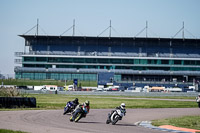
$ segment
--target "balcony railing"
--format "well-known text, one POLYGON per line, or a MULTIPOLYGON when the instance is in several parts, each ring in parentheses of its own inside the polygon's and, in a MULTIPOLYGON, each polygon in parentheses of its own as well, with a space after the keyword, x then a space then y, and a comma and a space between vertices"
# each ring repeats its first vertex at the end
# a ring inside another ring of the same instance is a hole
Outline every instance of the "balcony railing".
POLYGON ((15 56, 17 57, 21 57, 23 55, 62 55, 79 56, 101 56, 124 57, 151 57, 172 58, 200 58, 200 54, 194 54, 172 53, 154 53, 150 54, 144 53, 128 52, 95 52, 97 51, 92 52, 88 52, 82 51, 83 52, 67 51, 31 51, 29 52, 15 52, 15 56))
POLYGON ((14 60, 15 64, 22 64, 22 59, 16 59, 14 60))

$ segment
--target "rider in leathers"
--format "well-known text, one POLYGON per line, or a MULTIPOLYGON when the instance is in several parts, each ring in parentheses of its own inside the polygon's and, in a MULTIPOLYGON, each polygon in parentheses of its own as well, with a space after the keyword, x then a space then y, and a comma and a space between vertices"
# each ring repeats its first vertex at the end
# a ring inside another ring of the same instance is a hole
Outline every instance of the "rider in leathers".
POLYGON ((109 118, 111 117, 114 112, 114 111, 118 109, 121 110, 123 110, 124 114, 125 117, 126 114, 125 103, 121 103, 121 105, 115 108, 115 110, 113 110, 112 110, 110 115, 109 118))
MULTIPOLYGON (((72 101, 68 101, 66 104, 65 108, 66 108, 68 103, 72 103, 73 106, 71 108, 75 109, 76 107, 79 103, 78 98, 76 98, 72 101)), ((67 113, 65 112, 62 114, 65 115, 67 113)))
POLYGON ((70 119, 70 121, 74 121, 76 116, 79 112, 80 112, 84 113, 81 115, 84 117, 86 117, 86 116, 89 112, 90 107, 89 104, 90 104, 89 101, 86 100, 84 103, 77 106, 74 113, 72 117, 72 119, 70 119))
POLYGON ((199 109, 200 107, 200 94, 199 92, 198 97, 196 97, 196 101, 198 104, 199 109))

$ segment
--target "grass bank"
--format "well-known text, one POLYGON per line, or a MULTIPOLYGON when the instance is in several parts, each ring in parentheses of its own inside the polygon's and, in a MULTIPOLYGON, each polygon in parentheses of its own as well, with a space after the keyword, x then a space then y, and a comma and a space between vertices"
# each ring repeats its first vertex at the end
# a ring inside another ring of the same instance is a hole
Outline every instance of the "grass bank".
POLYGON ((37 100, 37 108, 35 109, 63 109, 67 101, 70 101, 76 98, 79 98, 79 102, 81 103, 85 101, 85 100, 89 100, 91 104, 91 108, 94 109, 98 109, 115 108, 115 107, 120 105, 122 102, 126 103, 126 107, 129 108, 186 108, 197 107, 197 105, 195 102, 191 101, 168 101, 159 100, 159 97, 157 100, 145 99, 131 99, 131 97, 121 96, 120 97, 116 96, 109 96, 111 97, 105 96, 100 96, 72 95, 64 95, 58 94, 60 95, 50 94, 30 94, 27 96, 31 97, 35 97, 37 100))
MULTIPOLYGON (((193 101, 176 101, 164 100, 166 101, 159 99, 162 98, 162 99, 167 98, 167 99, 170 97, 159 97, 158 96, 156 100, 146 99, 130 99, 132 98, 136 98, 138 97, 124 96, 111 96, 81 95, 67 95, 61 94, 57 95, 53 94, 28 94, 28 97, 35 97, 37 100, 37 108, 32 108, 33 110, 38 109, 36 110, 45 109, 63 109, 67 101, 70 101, 76 99, 74 98, 79 98, 79 102, 81 103, 85 101, 85 100, 89 100, 91 104, 91 109, 98 109, 115 108, 115 107, 120 105, 122 102, 126 103, 126 108, 156 108, 197 108, 197 103, 193 101)), ((157 120, 153 121, 153 125, 159 126, 160 125, 171 125, 188 128, 196 129, 200 129, 200 116, 186 116, 188 117, 178 118, 174 118, 161 120, 157 120)), ((30 108, 18 108, 16 109, 0 109, 1 110, 30 110, 30 108)), ((191 97, 173 97, 173 99, 194 99, 191 97)), ((16 133, 14 132, 9 132, 12 133, 16 133)))
MULTIPOLYGON (((65 81, 63 80, 37 80, 21 79, 2 79, 0 80, 1 84, 3 82, 4 85, 10 85, 25 86, 33 86, 48 85, 52 85, 63 86, 65 85, 65 81)), ((78 81, 78 85, 85 86, 97 86, 97 81, 78 81)), ((73 83, 73 81, 72 80, 68 80, 66 83, 66 85, 72 85, 73 83)))
POLYGON ((18 131, 10 130, 4 129, 0 129, 0 133, 26 133, 28 132, 18 131))
POLYGON ((152 125, 158 126, 165 125, 170 125, 180 127, 194 129, 198 129, 199 131, 200 127, 200 115, 198 116, 187 116, 176 118, 172 118, 166 119, 156 120, 152 121, 152 125))

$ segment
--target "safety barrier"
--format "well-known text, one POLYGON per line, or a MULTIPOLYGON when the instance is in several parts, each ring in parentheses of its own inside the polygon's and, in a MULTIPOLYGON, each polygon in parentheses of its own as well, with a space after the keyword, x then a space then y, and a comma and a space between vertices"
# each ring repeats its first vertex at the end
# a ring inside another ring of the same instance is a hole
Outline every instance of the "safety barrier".
POLYGON ((35 108, 36 106, 36 98, 32 97, 0 97, 0 108, 15 108, 19 107, 20 109, 20 107, 35 108))

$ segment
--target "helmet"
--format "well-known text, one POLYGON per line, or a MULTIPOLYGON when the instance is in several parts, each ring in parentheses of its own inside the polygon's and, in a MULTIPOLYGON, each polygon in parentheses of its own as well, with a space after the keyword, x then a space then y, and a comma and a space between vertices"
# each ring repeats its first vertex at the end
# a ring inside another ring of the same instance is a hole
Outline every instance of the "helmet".
POLYGON ((200 96, 200 93, 197 95, 200 96))
POLYGON ((87 106, 89 106, 90 102, 86 100, 84 104, 87 106))
POLYGON ((125 103, 121 103, 120 107, 123 109, 125 109, 125 103))
POLYGON ((78 98, 74 98, 76 99, 73 101, 78 102, 78 98))

